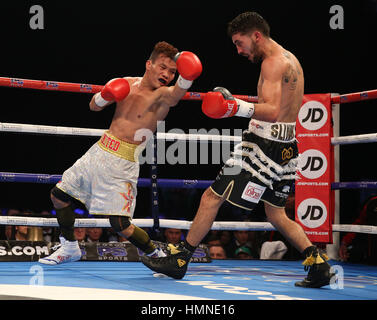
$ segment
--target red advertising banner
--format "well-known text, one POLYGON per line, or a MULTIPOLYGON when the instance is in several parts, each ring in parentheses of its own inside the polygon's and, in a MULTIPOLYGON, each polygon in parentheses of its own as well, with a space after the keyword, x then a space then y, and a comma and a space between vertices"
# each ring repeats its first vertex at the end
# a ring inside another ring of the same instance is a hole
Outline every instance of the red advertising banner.
POLYGON ((311 241, 315 243, 332 243, 332 233, 334 194, 331 188, 331 183, 333 176, 333 155, 331 143, 332 132, 331 113, 331 94, 311 94, 304 96, 303 103, 300 109, 296 125, 296 136, 299 142, 298 145, 300 156, 298 176, 295 186, 295 219, 300 224, 311 241))

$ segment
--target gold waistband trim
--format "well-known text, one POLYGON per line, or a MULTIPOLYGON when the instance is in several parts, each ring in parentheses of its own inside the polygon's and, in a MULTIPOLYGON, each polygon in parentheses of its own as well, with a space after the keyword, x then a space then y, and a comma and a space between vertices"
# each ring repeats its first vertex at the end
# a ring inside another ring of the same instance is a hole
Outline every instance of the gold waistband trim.
POLYGON ((123 141, 112 135, 107 131, 102 135, 102 136, 98 142, 98 144, 102 149, 115 155, 119 157, 127 160, 133 162, 137 162, 138 158, 139 152, 135 152, 139 145, 130 143, 123 141))

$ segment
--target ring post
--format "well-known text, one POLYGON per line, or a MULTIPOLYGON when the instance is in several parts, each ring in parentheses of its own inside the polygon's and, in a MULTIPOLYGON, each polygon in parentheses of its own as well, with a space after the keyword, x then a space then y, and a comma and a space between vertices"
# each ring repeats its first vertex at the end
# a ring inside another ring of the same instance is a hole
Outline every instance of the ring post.
POLYGON ((295 184, 295 215, 296 220, 303 228, 309 239, 315 243, 332 243, 332 223, 334 198, 334 193, 331 189, 331 176, 333 172, 333 167, 331 139, 332 134, 331 117, 331 99, 330 94, 311 94, 304 96, 303 102, 298 115, 296 128, 297 128, 296 136, 299 142, 298 146, 300 155, 299 169, 297 173, 299 177, 295 184))

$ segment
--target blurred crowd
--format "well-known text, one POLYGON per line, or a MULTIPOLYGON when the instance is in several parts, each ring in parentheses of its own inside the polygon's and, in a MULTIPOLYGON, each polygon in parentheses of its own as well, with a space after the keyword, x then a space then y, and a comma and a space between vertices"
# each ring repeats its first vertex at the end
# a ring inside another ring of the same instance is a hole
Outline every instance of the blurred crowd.
MULTIPOLYGON (((235 231, 221 230, 223 231, 211 230, 203 240, 203 244, 207 245, 211 258, 216 259, 299 259, 300 255, 297 251, 284 241, 282 237, 276 232, 266 232, 241 230, 235 231)), ((59 227, 41 227, 9 225, 0 225, 0 240, 14 240, 59 242, 59 227)), ((119 236, 110 228, 105 228, 93 227, 89 228, 75 227, 74 233, 77 240, 81 242, 124 242, 128 240, 119 236)), ((152 230, 152 228, 144 228, 150 236, 152 240, 168 243, 176 244, 185 239, 188 230, 170 228, 162 228, 159 230, 152 230)), ((220 220, 227 216, 227 220, 250 221, 264 221, 263 206, 252 215, 248 214, 240 209, 224 205, 224 212, 220 212, 220 220), (255 219, 250 220, 250 216, 255 219)), ((50 211, 34 212, 31 210, 22 210, 14 208, 2 209, 1 216, 8 216, 35 217, 51 218, 55 217, 55 211, 50 211)), ((77 218, 81 219, 100 218, 107 218, 99 216, 92 216, 86 211, 79 208, 75 210, 77 218)), ((162 212, 160 218, 175 218, 168 211, 167 216, 162 212)))
MULTIPOLYGON (((302 259, 301 254, 293 247, 276 231, 218 230, 211 230, 201 242, 207 246, 212 259, 267 259, 298 260, 302 259)), ((349 233, 342 233, 339 250, 339 259, 343 261, 377 264, 377 235, 373 234, 349 233)), ((40 227, 5 225, 0 225, 0 240, 20 240, 55 242, 59 242, 59 227, 40 227)), ((236 221, 265 222, 263 202, 251 213, 225 203, 218 216, 217 221, 236 221)), ((84 228, 79 227, 74 229, 76 240, 86 242, 123 242, 127 240, 119 236, 110 228, 84 228)), ((373 195, 366 198, 360 205, 360 209, 352 224, 360 224, 377 226, 377 196, 373 195)), ((188 230, 170 228, 157 230, 150 228, 144 228, 153 240, 176 244, 185 239, 188 230)), ((48 218, 55 217, 55 212, 46 210, 38 213, 31 210, 22 210, 14 208, 0 210, 1 216, 41 217, 48 218)), ((188 206, 180 206, 179 197, 171 200, 177 205, 168 205, 169 210, 160 213, 160 218, 192 220, 193 216, 177 214, 179 206, 184 214, 188 206)), ((289 218, 295 219, 294 194, 287 199, 286 211, 289 218)), ((77 207, 76 212, 76 218, 92 218, 91 214, 77 207)), ((179 193, 183 198, 188 195, 184 193, 179 193)), ((195 212, 194 208, 189 208, 189 212, 195 212)), ((106 218, 99 216, 93 216, 97 218, 106 218)), ((162 203, 161 208, 165 208, 162 203)))

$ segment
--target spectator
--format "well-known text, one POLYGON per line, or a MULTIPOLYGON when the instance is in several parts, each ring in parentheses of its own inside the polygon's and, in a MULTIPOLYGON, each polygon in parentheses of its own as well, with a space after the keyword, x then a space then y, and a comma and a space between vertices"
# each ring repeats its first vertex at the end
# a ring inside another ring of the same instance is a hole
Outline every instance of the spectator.
POLYGON ((253 255, 251 248, 247 247, 249 246, 244 245, 239 247, 235 250, 235 257, 238 259, 247 260, 252 259, 256 259, 258 258, 253 255))
MULTIPOLYGON (((15 226, 10 225, 6 225, 5 228, 5 234, 6 240, 14 240, 15 238, 15 226)), ((19 216, 21 215, 21 211, 17 209, 13 208, 9 208, 6 213, 6 215, 11 216, 19 216)))
POLYGON ((11 240, 23 241, 27 241, 28 239, 28 226, 15 226, 15 230, 14 239, 11 240))
MULTIPOLYGON (((238 247, 245 246, 246 246, 252 249, 253 245, 249 240, 249 231, 243 230, 236 230, 238 231, 233 231, 233 238, 232 240, 225 248, 227 255, 228 258, 236 258, 235 252, 238 247)), ((257 249, 253 249, 254 252, 253 256, 256 256, 257 249)))
MULTIPOLYGON (((356 263, 360 263, 377 264, 377 235, 371 234, 364 234, 348 233, 343 236, 339 250, 339 255, 341 260, 356 263)), ((359 215, 353 223, 356 225, 368 225, 377 226, 377 196, 375 195, 370 197, 364 202, 360 211, 359 215)))
POLYGON ((226 253, 224 249, 221 245, 214 245, 209 247, 209 252, 211 259, 227 259, 226 253))
MULTIPOLYGON (((57 242, 58 240, 58 235, 57 228, 51 227, 43 227, 42 229, 43 239, 44 241, 49 242, 57 242)), ((41 212, 40 215, 43 218, 52 218, 52 214, 49 211, 45 210, 41 212)))
POLYGON ((102 228, 94 227, 90 228, 87 228, 86 232, 87 236, 87 241, 90 242, 104 242, 105 238, 104 240, 102 236, 103 235, 103 231, 102 228))
POLYGON ((224 247, 226 247, 231 241, 232 237, 232 233, 230 231, 224 230, 222 231, 221 231, 219 236, 220 242, 220 244, 224 247))
POLYGON ((75 237, 78 242, 85 242, 87 239, 87 232, 86 228, 80 227, 75 227, 74 229, 74 233, 75 237))
POLYGON ((182 229, 168 228, 164 230, 164 235, 167 243, 177 244, 180 242, 183 235, 182 229))
POLYGON ((209 236, 206 241, 207 246, 219 246, 221 245, 221 241, 218 235, 219 234, 213 234, 209 236))

